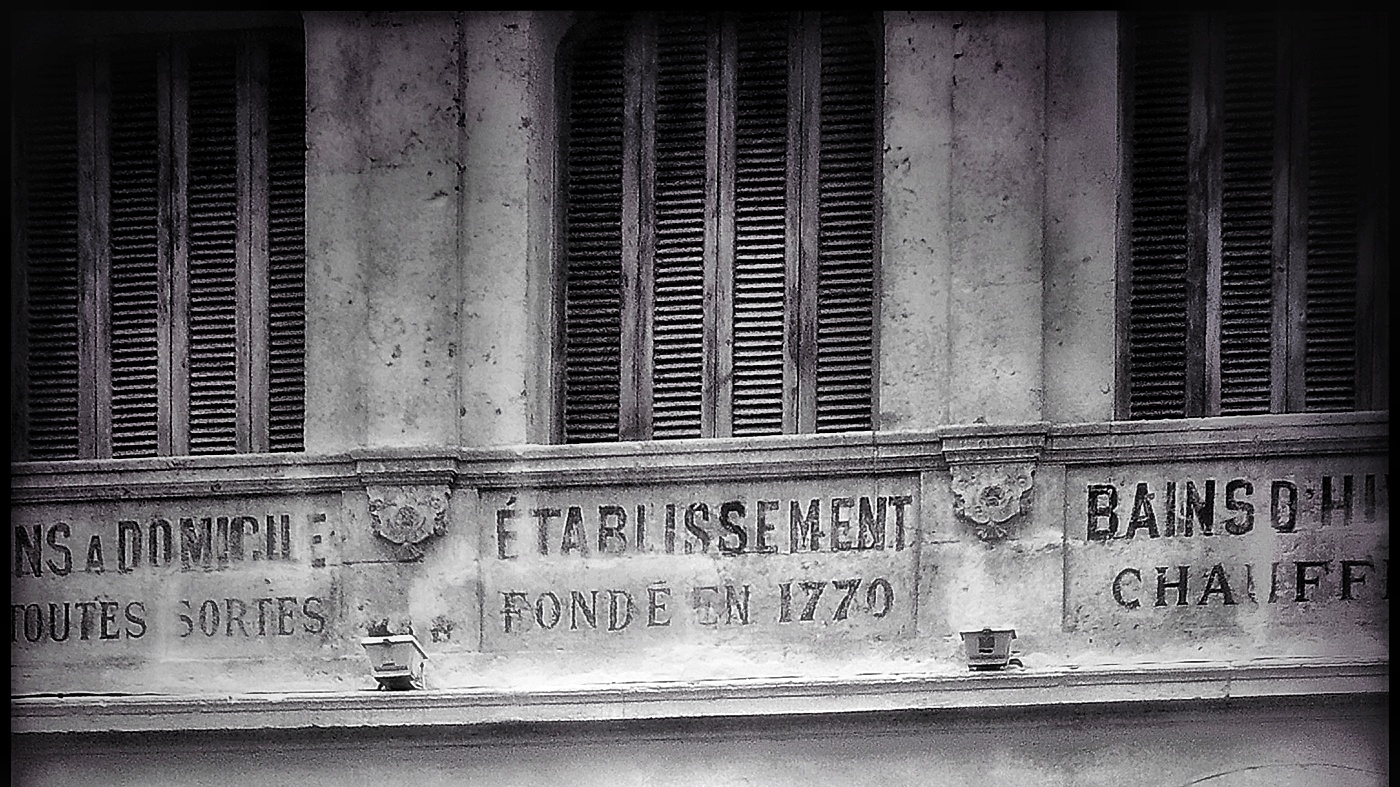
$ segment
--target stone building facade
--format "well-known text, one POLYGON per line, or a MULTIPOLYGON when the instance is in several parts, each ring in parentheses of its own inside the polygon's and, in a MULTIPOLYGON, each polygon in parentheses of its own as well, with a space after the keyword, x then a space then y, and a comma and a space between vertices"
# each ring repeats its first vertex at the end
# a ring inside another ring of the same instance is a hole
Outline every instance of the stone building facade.
MULTIPOLYGON (((1262 412, 1230 410, 1230 164, 1224 165, 1224 230, 1202 218, 1203 272, 1205 334, 1185 333, 1186 358, 1207 358, 1180 417, 1139 417, 1129 381, 1159 318, 1135 306, 1136 217, 1149 215, 1128 184, 1154 154, 1129 108, 1145 105, 1146 29, 1114 13, 879 12, 870 18, 875 54, 868 426, 851 430, 783 429, 776 435, 565 441, 568 286, 567 144, 581 31, 608 21, 566 11, 17 17, 21 58, 52 41, 102 42, 111 35, 275 28, 304 42, 304 304, 295 450, 276 450, 276 395, 255 437, 228 450, 193 451, 200 415, 192 403, 149 456, 122 457, 116 436, 70 458, 42 458, 11 437, 12 780, 26 784, 202 783, 629 784, 807 783, 1373 785, 1388 783, 1388 358, 1385 185, 1359 184, 1354 267, 1348 401, 1334 406, 1289 393, 1295 354, 1265 365, 1262 412), (412 633, 427 657, 420 690, 377 692, 364 638, 412 633), (969 669, 984 629, 1015 632, 1005 669, 969 669)), ((14 354, 14 436, 36 434, 33 338, 14 354)), ((28 175, 16 178, 15 260, 35 259, 38 196, 28 175)), ((13 334, 32 337, 38 264, 17 264, 13 334)), ((1190 222, 1215 210, 1209 177, 1191 175, 1190 222)), ((24 173, 34 142, 18 133, 11 168, 24 173)), ((1386 145, 1356 154, 1388 173, 1386 145)), ((1209 148, 1212 131, 1190 124, 1184 134, 1209 148)))

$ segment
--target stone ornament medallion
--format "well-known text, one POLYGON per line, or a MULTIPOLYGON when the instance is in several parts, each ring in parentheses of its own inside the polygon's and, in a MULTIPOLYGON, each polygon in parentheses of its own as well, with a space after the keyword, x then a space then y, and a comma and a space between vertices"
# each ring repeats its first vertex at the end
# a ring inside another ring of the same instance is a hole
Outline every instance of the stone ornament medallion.
POLYGON ((1003 540, 1011 535, 1015 528, 1014 518, 1029 509, 1034 470, 1033 464, 1023 463, 954 466, 951 470, 951 489, 953 494, 955 514, 969 525, 980 540, 990 542, 1003 540))
POLYGON ((373 533, 394 545, 396 558, 415 561, 423 555, 422 544, 431 538, 447 533, 447 510, 451 489, 445 486, 407 486, 403 487, 368 487, 369 512, 373 522, 373 533))

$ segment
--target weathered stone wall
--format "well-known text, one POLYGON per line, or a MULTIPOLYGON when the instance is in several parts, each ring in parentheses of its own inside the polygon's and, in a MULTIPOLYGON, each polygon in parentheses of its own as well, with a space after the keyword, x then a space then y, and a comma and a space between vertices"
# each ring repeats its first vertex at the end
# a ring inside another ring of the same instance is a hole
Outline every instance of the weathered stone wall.
MULTIPOLYGON (((877 433, 587 446, 551 446, 555 211, 555 55, 574 18, 567 12, 307 13, 307 454, 12 465, 12 693, 18 732, 68 733, 335 728, 629 720, 627 752, 597 737, 520 743, 497 730, 481 748, 409 743, 407 774, 423 784, 454 782, 463 768, 494 784, 541 777, 583 783, 932 781, 1023 784, 1381 783, 1386 765, 1383 714, 1337 708, 1388 693, 1388 413, 1297 415, 1128 424, 1112 422, 1118 159, 1117 19, 1111 14, 887 12, 877 433), (360 639, 372 631, 413 632, 428 653, 427 692, 375 693, 360 639), (1016 662, 1005 671, 970 672, 962 634, 988 627, 1014 628, 1016 662), (775 733, 764 717, 938 709, 932 727, 906 718, 872 734, 855 716, 775 733), (646 719, 749 716, 704 751, 693 730, 649 737, 646 719), (1035 715, 1029 729, 996 708, 1093 708, 1103 713, 1067 720, 1035 715), (1341 700, 1272 704, 1258 698, 1315 695, 1341 700), (1221 705, 1140 718, 1205 698, 1221 705)), ((398 743, 347 751, 288 732, 223 780, 347 783, 388 779, 398 743)), ((52 747, 11 767, 28 782, 100 783, 109 760, 138 782, 178 781, 199 743, 162 748, 139 735, 104 747, 101 763, 52 747)))
POLYGON ((307 19, 307 451, 321 452, 368 446, 442 445, 455 435, 455 411, 460 384, 459 300, 463 277, 458 238, 462 198, 460 32, 454 14, 309 15, 307 19))
MULTIPOLYGON (((309 300, 336 307, 311 310, 308 443, 310 451, 396 446, 501 445, 548 441, 555 402, 549 375, 553 300, 554 56, 571 18, 566 14, 439 14, 406 15, 308 14, 309 300)), ((1110 416, 1116 153, 1116 38, 1110 13, 1047 18, 1038 14, 890 13, 886 20, 885 171, 880 289, 880 429, 919 430, 947 424, 1096 420, 1110 416)))
POLYGON ((1181 423, 1052 427, 952 427, 923 435, 841 436, 481 450, 365 452, 354 457, 209 458, 131 462, 101 470, 65 465, 28 467, 13 481, 12 691, 24 694, 121 690, 163 693, 352 689, 370 684, 358 639, 377 629, 417 635, 429 652, 431 685, 438 689, 551 690, 631 682, 769 679, 847 679, 856 675, 966 676, 963 632, 1013 627, 1019 669, 1044 676, 1093 667, 1131 678, 1134 669, 1171 672, 1197 662, 1379 665, 1388 657, 1388 484, 1381 417, 1348 415, 1268 422, 1228 419, 1212 430, 1181 423))

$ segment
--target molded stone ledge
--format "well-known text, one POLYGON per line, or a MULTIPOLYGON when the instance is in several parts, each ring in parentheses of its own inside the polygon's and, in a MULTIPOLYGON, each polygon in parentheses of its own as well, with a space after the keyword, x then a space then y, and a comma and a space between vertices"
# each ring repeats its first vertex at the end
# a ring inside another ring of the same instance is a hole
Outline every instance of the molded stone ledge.
POLYGON ((1051 427, 1048 423, 1041 422, 1032 424, 1009 426, 993 426, 971 425, 946 427, 937 431, 942 440, 944 457, 948 465, 1039 462, 1051 427))
POLYGON ((579 445, 538 445, 476 449, 366 449, 339 455, 273 454, 56 462, 11 463, 11 503, 285 494, 362 490, 369 486, 437 486, 495 488, 702 481, 783 479, 911 473, 942 463, 938 437, 926 434, 878 436, 868 432, 845 435, 813 435, 711 440, 658 441, 579 445))
POLYGON ((1344 663, 1316 661, 1255 661, 1056 669, 1047 671, 972 673, 956 677, 894 674, 842 679, 766 679, 679 683, 628 683, 555 691, 485 691, 477 690, 279 694, 187 697, 140 696, 13 697, 11 703, 11 734, 327 728, 364 726, 425 728, 492 724, 842 713, 878 711, 1133 705, 1189 700, 1388 695, 1388 661, 1344 663))
POLYGON ((344 455, 310 456, 303 454, 246 454, 238 455, 107 460, 90 460, 11 463, 11 504, 74 501, 187 498, 269 494, 299 494, 342 491, 358 484, 355 463, 344 455))
POLYGON ((1386 410, 1349 413, 1321 413, 1245 416, 1147 421, 1122 421, 1054 426, 1042 461, 1069 465, 1111 463, 1210 460, 1214 459, 1373 454, 1389 452, 1389 414, 1386 410))
POLYGON ((1020 463, 1068 465, 1389 453, 1389 413, 1381 411, 1058 425, 959 425, 928 432, 863 433, 569 445, 533 445, 493 448, 367 449, 336 455, 275 454, 11 463, 11 504, 91 500, 154 499, 311 493, 362 490, 371 485, 433 485, 486 488, 542 487, 673 482, 748 481, 914 473, 957 466, 1020 463))
POLYGON ((460 473, 461 458, 452 454, 420 453, 416 455, 398 456, 388 456, 367 452, 353 452, 355 476, 361 486, 453 486, 457 484, 460 473))
POLYGON ((884 435, 866 432, 841 435, 812 435, 692 440, 647 441, 582 445, 530 446, 464 452, 461 468, 463 483, 487 488, 676 482, 750 481, 817 478, 833 476, 882 475, 917 472, 941 464, 941 445, 937 435, 917 434, 884 435))

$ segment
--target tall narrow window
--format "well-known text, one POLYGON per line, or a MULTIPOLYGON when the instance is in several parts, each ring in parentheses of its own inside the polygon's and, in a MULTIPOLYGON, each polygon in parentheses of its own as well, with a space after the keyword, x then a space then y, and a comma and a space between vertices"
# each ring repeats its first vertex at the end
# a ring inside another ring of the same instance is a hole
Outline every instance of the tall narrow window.
POLYGON ((97 44, 28 63, 18 102, 17 323, 14 384, 17 458, 38 460, 301 450, 304 401, 304 60, 299 36, 277 31, 97 44))
POLYGON ((579 35, 566 62, 562 270, 562 439, 570 442, 871 430, 874 384, 874 268, 878 253, 878 178, 881 81, 878 20, 870 15, 769 12, 613 15, 597 20, 579 35))
POLYGON ((1119 412, 1130 419, 1387 408, 1388 404, 1388 101, 1387 25, 1371 15, 1201 13, 1136 15, 1125 27, 1128 169, 1123 366, 1127 385, 1120 386, 1119 412))

